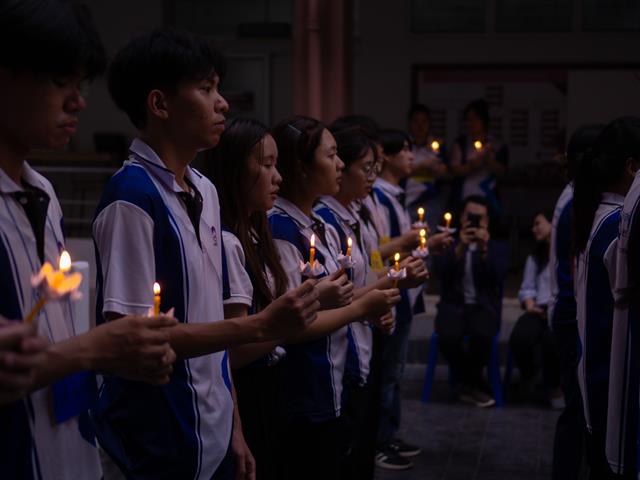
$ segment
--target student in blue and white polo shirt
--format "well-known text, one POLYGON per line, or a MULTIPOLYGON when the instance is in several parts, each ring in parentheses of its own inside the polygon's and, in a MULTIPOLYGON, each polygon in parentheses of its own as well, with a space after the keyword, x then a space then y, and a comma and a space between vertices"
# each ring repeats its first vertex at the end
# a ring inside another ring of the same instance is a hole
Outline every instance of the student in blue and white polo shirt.
MULTIPOLYGON (((606 442, 606 453, 610 468, 622 478, 637 479, 639 402, 640 358, 640 351, 638 347, 639 295, 638 287, 640 279, 638 268, 640 264, 638 254, 640 227, 638 207, 640 196, 640 175, 636 173, 634 181, 625 199, 621 215, 620 230, 618 238, 614 290, 615 306, 613 320, 606 442)), ((619 131, 616 149, 616 154, 627 159, 627 168, 636 169, 640 163, 640 118, 626 118, 619 125, 619 131)))
MULTIPOLYGON (((379 279, 369 267, 369 259, 364 244, 361 220, 357 212, 355 202, 366 197, 371 189, 375 178, 375 160, 373 151, 374 145, 357 126, 332 132, 338 145, 338 155, 345 165, 339 191, 335 196, 321 196, 314 210, 338 232, 342 255, 347 253, 349 238, 352 242, 350 254, 354 264, 351 273, 356 298, 372 288, 392 288, 392 282, 385 276, 379 279)), ((344 380, 345 390, 343 410, 351 437, 349 452, 341 474, 346 478, 361 479, 373 479, 377 426, 377 392, 369 380, 374 345, 372 325, 364 321, 349 324, 349 347, 344 380)), ((388 335, 393 329, 393 316, 390 312, 381 330, 388 335)))
POLYGON ((93 435, 86 411, 95 398, 95 379, 89 371, 94 369, 157 383, 167 382, 174 355, 167 342, 167 334, 161 329, 176 324, 172 318, 129 318, 76 335, 70 300, 50 301, 41 309, 32 326, 19 325, 39 301, 39 294, 31 287, 30 280, 46 261, 57 266, 65 242, 62 230, 62 212, 52 185, 25 162, 31 150, 59 148, 67 145, 75 130, 78 115, 86 106, 81 84, 103 71, 106 55, 86 8, 66 2, 21 0, 3 3, 0 9, 0 160, 0 298, 0 344, 11 351, 1 353, 0 394, 0 470, 2 478, 69 480, 103 478, 93 435), (20 371, 29 372, 29 377, 20 379, 20 371))
MULTIPOLYGON (((408 290, 404 287, 401 291, 402 300, 395 310, 396 324, 393 334, 383 340, 382 378, 381 383, 379 428, 377 437, 378 447, 376 463, 379 467, 397 470, 411 468, 412 464, 406 457, 418 455, 421 451, 419 447, 410 445, 395 437, 400 425, 400 383, 406 359, 413 308, 423 288, 419 287, 408 290)), ((399 183, 410 174, 412 157, 410 140, 407 134, 401 131, 388 129, 380 131, 380 142, 382 147, 383 165, 382 170, 374 185, 374 191, 384 216, 383 223, 387 229, 383 234, 380 247, 383 259, 391 258, 396 251, 405 254, 419 245, 419 230, 412 228, 410 217, 405 207, 405 193, 399 183), (390 245, 395 251, 389 251, 390 245)), ((423 260, 409 258, 408 270, 418 268, 421 272, 418 285, 427 280, 427 272, 423 260)))
POLYGON ((318 319, 307 331, 308 342, 286 346, 287 355, 283 361, 284 370, 283 383, 287 421, 284 429, 285 479, 311 478, 315 479, 340 478, 340 458, 345 454, 342 417, 342 384, 348 345, 348 324, 363 318, 378 320, 399 300, 397 289, 372 290, 351 302, 352 285, 346 298, 340 282, 343 275, 336 259, 340 249, 340 240, 336 231, 311 210, 314 204, 322 195, 335 195, 338 191, 344 165, 338 156, 335 139, 321 122, 307 117, 294 117, 277 124, 272 133, 278 147, 280 170, 282 174, 281 194, 269 216, 272 232, 285 271, 289 279, 289 287, 293 288, 301 282, 300 263, 309 261, 310 236, 316 235, 316 258, 323 266, 322 275, 329 278, 318 283, 320 294, 323 310, 319 312, 318 319))
POLYGON ((619 228, 620 214, 624 198, 630 187, 637 168, 636 160, 629 157, 623 145, 628 139, 627 119, 620 119, 609 124, 597 138, 592 149, 582 160, 575 179, 573 207, 576 262, 575 280, 578 328, 582 345, 582 355, 578 367, 578 378, 582 394, 587 432, 587 459, 590 466, 590 478, 597 479, 608 478, 611 474, 605 454, 605 444, 614 303, 613 291, 615 276, 617 239, 619 228))
POLYGON ((585 152, 590 148, 602 129, 600 125, 580 127, 574 132, 569 140, 561 166, 568 182, 556 203, 552 220, 551 243, 549 258, 551 296, 548 309, 548 316, 552 332, 559 353, 561 385, 565 399, 565 407, 557 422, 555 431, 552 476, 553 480, 579 479, 584 453, 585 426, 582 400, 577 378, 577 366, 580 355, 578 326, 577 328, 573 264, 573 181, 581 159, 585 152))
POLYGON ((233 460, 247 458, 240 424, 233 425, 234 407, 226 348, 253 341, 269 340, 303 327, 315 319, 313 281, 278 299, 257 315, 223 321, 224 260, 218 198, 214 185, 189 165, 199 151, 216 146, 224 129, 224 114, 229 107, 217 90, 223 65, 221 57, 202 37, 174 30, 158 30, 133 39, 115 57, 109 71, 108 86, 113 99, 139 130, 140 137, 132 142, 129 159, 106 185, 93 225, 98 262, 98 324, 125 314, 146 311, 153 303, 152 285, 156 280, 162 287, 162 310, 173 308, 180 323, 170 331, 170 341, 178 356, 170 383, 160 389, 106 375, 93 416, 99 441, 128 478, 177 478, 220 479, 234 477, 233 460))

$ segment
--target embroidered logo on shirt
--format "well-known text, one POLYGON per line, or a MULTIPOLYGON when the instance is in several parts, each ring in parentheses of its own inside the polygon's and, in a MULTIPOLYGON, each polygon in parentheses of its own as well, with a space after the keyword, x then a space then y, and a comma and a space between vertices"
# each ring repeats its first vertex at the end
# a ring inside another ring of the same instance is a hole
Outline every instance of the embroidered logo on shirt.
POLYGON ((216 229, 213 225, 211 228, 211 230, 212 238, 214 246, 216 246, 218 245, 217 238, 217 234, 216 229))

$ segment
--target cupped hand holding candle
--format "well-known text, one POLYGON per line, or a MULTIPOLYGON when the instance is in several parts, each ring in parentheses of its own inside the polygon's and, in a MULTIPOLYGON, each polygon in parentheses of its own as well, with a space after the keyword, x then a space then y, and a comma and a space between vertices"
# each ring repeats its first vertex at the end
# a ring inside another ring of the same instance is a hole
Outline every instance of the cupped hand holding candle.
POLYGON ((51 264, 47 262, 43 264, 39 272, 31 278, 31 284, 33 288, 40 291, 40 299, 29 313, 25 319, 25 323, 32 323, 35 317, 49 300, 58 300, 68 296, 75 300, 81 298, 78 289, 82 281, 82 276, 79 272, 69 273, 71 266, 71 258, 67 251, 62 251, 59 261, 59 270, 54 270, 51 264))
POLYGON ((393 288, 397 288, 398 282, 400 280, 406 278, 406 269, 400 269, 400 253, 396 253, 394 256, 394 268, 389 270, 388 277, 392 280, 393 284, 393 288))

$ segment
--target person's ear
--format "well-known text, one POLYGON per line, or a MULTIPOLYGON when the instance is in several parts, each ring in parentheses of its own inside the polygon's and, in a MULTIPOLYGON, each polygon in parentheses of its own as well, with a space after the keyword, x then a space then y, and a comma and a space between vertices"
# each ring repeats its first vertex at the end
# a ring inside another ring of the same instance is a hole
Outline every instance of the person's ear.
POLYGON ((167 101, 165 93, 158 89, 154 89, 148 93, 146 105, 150 116, 158 118, 163 120, 167 120, 169 116, 169 113, 167 105, 167 101))

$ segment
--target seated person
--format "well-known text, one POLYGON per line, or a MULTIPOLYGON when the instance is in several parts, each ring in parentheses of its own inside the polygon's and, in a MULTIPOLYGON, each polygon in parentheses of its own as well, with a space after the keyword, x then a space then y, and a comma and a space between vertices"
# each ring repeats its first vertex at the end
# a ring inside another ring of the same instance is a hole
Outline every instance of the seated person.
POLYGON ((474 195, 465 199, 462 206, 459 237, 443 255, 434 258, 433 268, 439 280, 441 297, 436 318, 436 330, 439 336, 440 350, 455 372, 460 384, 460 400, 482 407, 494 406, 495 401, 487 392, 482 376, 482 369, 489 361, 493 338, 499 327, 503 283, 507 266, 507 251, 501 243, 491 240, 489 232, 489 205, 484 197, 474 195), (467 349, 464 344, 465 337, 469 339, 467 349))
POLYGON ((560 387, 560 373, 558 353, 547 319, 547 308, 550 298, 550 282, 549 259, 551 232, 550 214, 538 213, 534 219, 532 230, 536 245, 533 252, 528 256, 525 267, 519 297, 525 312, 517 321, 510 336, 510 348, 517 366, 520 371, 524 393, 530 396, 541 365, 544 379, 544 385, 548 390, 552 408, 563 408, 564 402, 560 387))

